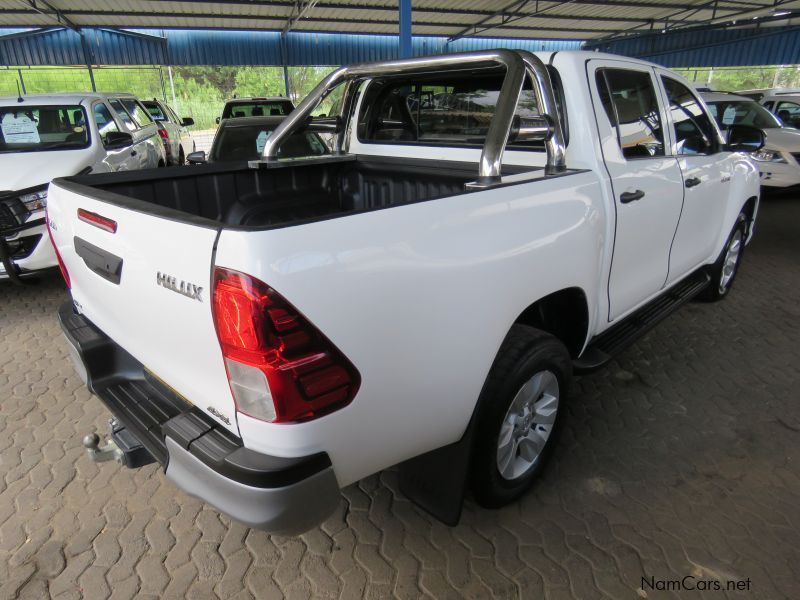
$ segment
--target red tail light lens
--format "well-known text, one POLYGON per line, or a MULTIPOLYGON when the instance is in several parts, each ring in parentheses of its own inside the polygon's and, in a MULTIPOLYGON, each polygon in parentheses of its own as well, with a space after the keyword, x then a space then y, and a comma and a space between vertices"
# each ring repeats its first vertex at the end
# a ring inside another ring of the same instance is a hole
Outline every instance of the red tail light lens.
POLYGON ((159 127, 158 130, 160 136, 164 141, 168 141, 169 139, 169 134, 167 130, 165 128, 159 127))
POLYGON ((359 373, 348 359, 315 327, 277 292, 261 281, 237 271, 216 267, 214 274, 213 313, 233 395, 239 411, 263 420, 275 422, 292 422, 307 421, 346 406, 356 395, 360 382, 359 373))
POLYGON ((71 289, 71 282, 69 274, 61 256, 52 234, 49 216, 46 209, 45 216, 47 227, 49 237, 56 256, 59 268, 62 275, 68 288, 71 289))

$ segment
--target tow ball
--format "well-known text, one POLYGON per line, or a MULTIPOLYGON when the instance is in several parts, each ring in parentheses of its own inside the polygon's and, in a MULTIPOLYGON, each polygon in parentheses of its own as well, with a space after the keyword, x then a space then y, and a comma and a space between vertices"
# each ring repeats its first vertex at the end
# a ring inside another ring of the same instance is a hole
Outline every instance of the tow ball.
POLYGON ((87 454, 92 461, 98 463, 113 460, 124 465, 124 454, 113 440, 109 440, 106 445, 100 447, 100 436, 96 433, 92 433, 85 436, 82 441, 83 445, 87 450, 87 454))
POLYGON ((90 459, 96 463, 104 462, 112 460, 129 468, 137 468, 155 462, 154 458, 133 433, 117 420, 112 418, 109 422, 109 438, 104 446, 100 446, 101 438, 97 433, 90 433, 83 438, 82 442, 90 459))

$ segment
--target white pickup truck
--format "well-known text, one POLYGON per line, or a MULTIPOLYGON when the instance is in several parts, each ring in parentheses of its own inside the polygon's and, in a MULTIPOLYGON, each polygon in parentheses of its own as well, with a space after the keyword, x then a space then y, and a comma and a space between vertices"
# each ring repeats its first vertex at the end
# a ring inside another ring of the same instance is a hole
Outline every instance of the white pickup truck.
POLYGON ((528 488, 552 451, 572 373, 598 367, 665 315, 696 295, 713 301, 727 295, 753 227, 759 195, 758 169, 742 152, 759 150, 764 138, 760 130, 734 125, 725 139, 686 80, 653 64, 595 53, 497 50, 342 67, 331 73, 265 141, 261 161, 208 165, 177 171, 98 175, 58 179, 49 187, 48 222, 72 297, 59 314, 78 372, 114 415, 109 445, 100 448, 96 433, 84 440, 93 459, 115 458, 131 467, 156 458, 176 485, 252 527, 283 533, 304 531, 325 519, 339 503, 339 488, 398 463, 402 490, 448 524, 458 520, 467 488, 484 507, 510 503, 528 488), (337 132, 335 153, 321 157, 277 159, 281 144, 302 128, 337 132), (336 87, 344 85, 341 115, 311 120, 313 109, 336 87))

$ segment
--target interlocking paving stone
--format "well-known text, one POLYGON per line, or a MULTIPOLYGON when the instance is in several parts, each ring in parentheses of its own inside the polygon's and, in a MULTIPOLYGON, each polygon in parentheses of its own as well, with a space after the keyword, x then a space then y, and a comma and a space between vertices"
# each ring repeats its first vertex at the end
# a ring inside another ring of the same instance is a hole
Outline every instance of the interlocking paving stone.
POLYGON ((796 598, 800 569, 800 407, 798 390, 800 355, 800 200, 772 197, 763 202, 755 240, 747 250, 740 276, 729 298, 717 305, 689 304, 630 348, 606 369, 575 381, 563 434, 551 464, 533 490, 520 501, 499 511, 485 511, 468 499, 460 526, 451 529, 433 520, 400 494, 394 468, 345 489, 338 510, 318 529, 294 539, 249 530, 175 489, 155 464, 133 472, 112 463, 93 465, 84 454, 80 439, 91 430, 105 431, 108 414, 74 375, 57 323, 56 310, 67 294, 58 277, 47 277, 34 287, 0 287, 0 598, 502 598, 796 598), (680 593, 642 589, 642 576, 673 580, 687 575, 721 580, 751 578, 751 592, 680 593))

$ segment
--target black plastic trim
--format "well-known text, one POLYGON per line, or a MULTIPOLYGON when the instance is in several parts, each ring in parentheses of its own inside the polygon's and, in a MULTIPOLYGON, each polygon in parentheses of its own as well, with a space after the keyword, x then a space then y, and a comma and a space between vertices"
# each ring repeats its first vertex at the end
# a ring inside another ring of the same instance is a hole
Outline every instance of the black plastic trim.
POLYGON ((113 283, 118 285, 120 283, 123 263, 123 259, 79 237, 75 236, 73 241, 76 254, 81 257, 88 268, 96 274, 113 283))
POLYGON ((146 368, 86 318, 74 312, 72 302, 67 301, 59 308, 59 319, 67 340, 76 350, 86 369, 88 387, 102 401, 115 417, 147 450, 157 460, 166 467, 169 459, 165 438, 170 438, 216 472, 230 480, 249 486, 261 488, 276 488, 288 486, 308 478, 330 467, 331 461, 327 453, 322 452, 307 456, 288 458, 265 455, 244 447, 241 439, 219 425, 204 413, 192 405, 149 373, 146 368))

